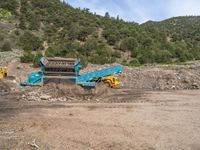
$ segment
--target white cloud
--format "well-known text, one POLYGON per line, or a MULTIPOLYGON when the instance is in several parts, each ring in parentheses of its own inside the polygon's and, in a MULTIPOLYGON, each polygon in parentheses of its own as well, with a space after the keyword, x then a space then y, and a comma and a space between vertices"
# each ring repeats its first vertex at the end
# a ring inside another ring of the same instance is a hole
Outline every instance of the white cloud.
POLYGON ((148 21, 151 17, 150 14, 149 9, 145 8, 145 6, 138 0, 124 0, 125 5, 126 3, 127 9, 128 10, 125 10, 128 16, 127 19, 131 19, 133 20, 141 23, 142 22, 148 21))
POLYGON ((198 0, 169 0, 169 14, 170 18, 172 16, 178 16, 193 15, 200 15, 200 1, 198 0))
POLYGON ((127 21, 135 21, 141 23, 145 22, 149 20, 154 20, 156 21, 166 19, 170 17, 178 16, 195 15, 200 15, 200 0, 122 0, 90 0, 65 0, 67 1, 75 7, 88 8, 93 12, 95 12, 103 16, 105 12, 109 12, 111 16, 115 17, 118 15, 123 19, 127 21))

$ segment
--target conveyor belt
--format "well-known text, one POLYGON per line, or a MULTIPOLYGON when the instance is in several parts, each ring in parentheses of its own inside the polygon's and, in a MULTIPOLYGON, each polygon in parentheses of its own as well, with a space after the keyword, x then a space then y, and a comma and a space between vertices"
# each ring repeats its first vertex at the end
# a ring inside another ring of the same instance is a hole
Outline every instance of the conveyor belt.
POLYGON ((85 84, 90 83, 90 82, 92 79, 101 78, 108 76, 110 76, 114 74, 118 74, 122 72, 122 70, 123 70, 121 65, 117 65, 119 66, 114 66, 109 68, 101 69, 103 70, 99 70, 92 72, 88 72, 90 73, 83 74, 79 76, 78 75, 77 82, 79 84, 85 84))

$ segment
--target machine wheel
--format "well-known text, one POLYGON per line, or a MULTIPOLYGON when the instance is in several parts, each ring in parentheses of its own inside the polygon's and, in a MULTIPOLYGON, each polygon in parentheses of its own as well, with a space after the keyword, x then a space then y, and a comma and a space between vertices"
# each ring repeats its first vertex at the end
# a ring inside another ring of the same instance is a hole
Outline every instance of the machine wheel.
POLYGON ((6 74, 5 72, 4 77, 7 77, 7 73, 6 74))
POLYGON ((111 86, 109 82, 105 82, 105 85, 110 88, 111 86))

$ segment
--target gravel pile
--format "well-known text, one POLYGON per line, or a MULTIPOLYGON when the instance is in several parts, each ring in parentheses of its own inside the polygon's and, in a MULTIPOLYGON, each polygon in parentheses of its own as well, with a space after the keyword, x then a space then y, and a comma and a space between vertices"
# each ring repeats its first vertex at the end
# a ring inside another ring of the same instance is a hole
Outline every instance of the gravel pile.
POLYGON ((193 67, 195 68, 186 68, 188 67, 182 68, 177 67, 171 68, 131 68, 125 67, 124 70, 124 78, 122 80, 123 85, 129 87, 140 89, 157 90, 172 90, 193 89, 199 89, 200 87, 200 67, 198 66, 193 67))
MULTIPOLYGON (((195 64, 191 65, 187 65, 161 66, 136 67, 124 67, 123 74, 119 75, 118 76, 119 79, 123 87, 130 88, 148 90, 172 90, 193 89, 200 89, 200 64, 195 64)), ((90 65, 80 73, 83 73, 100 69, 107 67, 114 66, 112 65, 105 65, 101 66, 95 65, 90 65)))
MULTIPOLYGON (((97 93, 96 92, 95 94, 96 90, 85 90, 79 86, 72 85, 56 84, 49 84, 47 85, 42 87, 38 87, 32 88, 32 90, 29 89, 32 87, 27 87, 27 89, 24 93, 21 98, 21 100, 36 101, 48 101, 55 102, 53 101, 72 102, 78 102, 83 101, 87 102, 96 100, 97 96, 101 95, 97 93)), ((99 91, 103 92, 102 90, 99 91)))

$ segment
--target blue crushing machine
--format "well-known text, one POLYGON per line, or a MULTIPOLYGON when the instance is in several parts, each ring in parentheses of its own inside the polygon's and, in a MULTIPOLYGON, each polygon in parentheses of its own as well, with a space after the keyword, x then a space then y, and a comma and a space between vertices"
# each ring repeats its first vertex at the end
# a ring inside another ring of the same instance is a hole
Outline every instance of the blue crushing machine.
POLYGON ((98 81, 102 81, 110 84, 111 87, 116 86, 120 83, 115 79, 117 78, 111 75, 123 73, 122 72, 123 69, 121 65, 110 67, 99 70, 93 72, 89 72, 84 74, 80 74, 79 72, 82 67, 80 61, 80 59, 62 58, 52 58, 42 57, 40 60, 40 71, 38 72, 33 72, 28 75, 28 79, 27 82, 21 82, 20 85, 23 86, 27 86, 42 85, 47 84, 51 82, 56 83, 63 83, 68 82, 66 83, 71 83, 83 86, 94 86, 100 82, 98 81))

